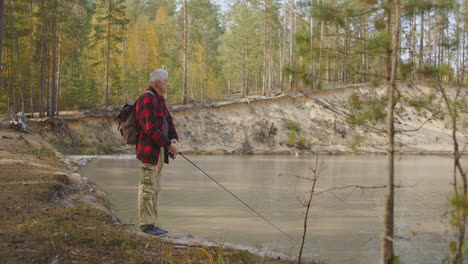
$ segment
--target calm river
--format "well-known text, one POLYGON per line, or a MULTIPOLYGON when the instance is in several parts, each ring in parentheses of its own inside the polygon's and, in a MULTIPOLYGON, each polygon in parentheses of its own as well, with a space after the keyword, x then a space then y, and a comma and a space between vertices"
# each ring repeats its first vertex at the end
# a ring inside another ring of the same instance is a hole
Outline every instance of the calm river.
MULTIPOLYGON (((191 234, 215 241, 250 245, 275 249, 290 254, 297 255, 299 247, 244 206, 181 157, 164 168, 163 189, 160 195, 160 226, 170 231, 191 234)), ((450 157, 428 156, 400 156, 396 162, 396 184, 407 187, 396 189, 395 214, 396 252, 406 264, 440 263, 447 252, 448 231, 449 225, 443 215, 447 210, 451 187, 451 161, 450 157)), ((298 199, 304 198, 311 186, 311 182, 298 177, 311 177, 315 158, 310 156, 296 158, 287 156, 187 156, 194 162, 248 204, 299 241, 303 230, 304 209, 298 199)), ((342 190, 327 191, 313 198, 308 224, 305 251, 305 255, 310 258, 340 264, 348 263, 363 264, 378 263, 380 238, 383 222, 385 189, 364 189, 347 188, 342 190)), ((82 175, 93 179, 108 195, 121 220, 126 223, 137 223, 137 196, 139 176, 138 161, 131 156, 119 156, 106 159, 94 159, 81 169, 82 175)), ((386 184, 386 156, 320 156, 319 161, 325 165, 315 187, 317 192, 349 185, 380 186, 386 184)), ((468 160, 463 159, 465 166, 468 160)))

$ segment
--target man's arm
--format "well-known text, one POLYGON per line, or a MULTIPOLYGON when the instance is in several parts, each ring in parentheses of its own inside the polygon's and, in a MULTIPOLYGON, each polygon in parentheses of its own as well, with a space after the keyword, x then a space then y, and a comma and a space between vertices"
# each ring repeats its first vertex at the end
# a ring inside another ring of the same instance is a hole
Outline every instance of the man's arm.
POLYGON ((177 140, 177 142, 179 141, 179 137, 175 126, 174 123, 173 119, 168 110, 168 115, 169 133, 169 139, 173 139, 177 140))

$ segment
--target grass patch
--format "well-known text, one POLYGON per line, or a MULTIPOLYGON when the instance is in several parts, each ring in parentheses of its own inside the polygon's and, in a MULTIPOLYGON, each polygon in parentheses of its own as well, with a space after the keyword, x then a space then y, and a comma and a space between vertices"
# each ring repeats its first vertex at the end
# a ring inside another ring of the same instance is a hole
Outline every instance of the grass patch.
POLYGON ((288 130, 288 137, 286 141, 286 145, 290 147, 296 147, 300 149, 306 149, 310 148, 311 145, 308 139, 300 135, 302 128, 300 124, 294 121, 290 120, 284 120, 284 124, 288 130))
POLYGON ((407 103, 411 106, 414 107, 419 113, 423 108, 427 109, 431 109, 435 98, 435 95, 433 94, 429 94, 431 95, 425 95, 418 97, 406 99, 407 103))
POLYGON ((349 141, 348 145, 348 149, 349 147, 351 153, 354 154, 359 154, 360 152, 360 150, 362 139, 360 136, 355 136, 349 141))
POLYGON ((42 159, 51 157, 55 157, 55 152, 50 149, 46 148, 41 148, 39 149, 34 149, 30 152, 32 152, 32 155, 34 155, 36 159, 42 159))
POLYGON ((106 153, 106 149, 105 146, 90 142, 86 141, 82 136, 78 139, 73 140, 68 138, 62 139, 50 139, 49 142, 51 144, 59 150, 65 153, 69 153, 91 155, 106 153))

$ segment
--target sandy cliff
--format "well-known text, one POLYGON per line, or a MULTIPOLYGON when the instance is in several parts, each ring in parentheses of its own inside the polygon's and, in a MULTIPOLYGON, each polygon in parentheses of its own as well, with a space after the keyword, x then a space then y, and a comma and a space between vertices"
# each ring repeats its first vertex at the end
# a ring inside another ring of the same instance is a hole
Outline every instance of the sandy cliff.
MULTIPOLYGON (((338 89, 301 94, 285 95, 272 98, 255 97, 229 102, 184 106, 172 106, 171 111, 180 135, 183 151, 192 153, 211 154, 268 154, 291 153, 327 153, 332 154, 355 153, 384 153, 386 149, 385 119, 366 121, 361 126, 362 120, 350 122, 350 117, 370 105, 375 104, 376 100, 385 100, 385 87, 375 88, 363 86, 348 86, 338 89), (350 96, 359 99, 363 109, 357 111, 350 101, 350 96)), ((449 153, 452 147, 450 125, 444 113, 445 106, 437 94, 428 103, 422 104, 433 91, 428 86, 409 83, 400 83, 398 87, 400 94, 400 100, 396 107, 396 129, 403 132, 397 134, 397 152, 410 154, 427 153, 449 153)), ((62 152, 93 154, 133 152, 133 146, 125 146, 117 130, 117 124, 113 118, 116 113, 92 110, 76 115, 64 116, 60 119, 44 120, 33 120, 33 127, 43 135, 62 152)), ((459 132, 461 143, 467 143, 467 110, 466 99, 460 114, 459 132)), ((451 97, 455 96, 455 89, 447 89, 451 97)), ((465 88, 458 97, 466 97, 467 92, 465 88)), ((378 112, 383 109, 371 110, 378 112)))

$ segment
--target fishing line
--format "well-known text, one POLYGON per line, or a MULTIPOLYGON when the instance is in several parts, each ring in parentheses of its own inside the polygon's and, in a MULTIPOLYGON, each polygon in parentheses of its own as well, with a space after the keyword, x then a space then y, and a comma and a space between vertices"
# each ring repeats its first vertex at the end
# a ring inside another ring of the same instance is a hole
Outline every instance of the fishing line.
POLYGON ((238 200, 257 215, 276 229, 284 235, 288 237, 288 238, 296 243, 300 243, 300 242, 279 228, 269 220, 265 217, 263 216, 250 206, 243 201, 233 193, 225 187, 215 179, 209 175, 180 152, 179 151, 179 155, 180 155, 184 158, 190 163, 202 172, 213 181, 238 200))

